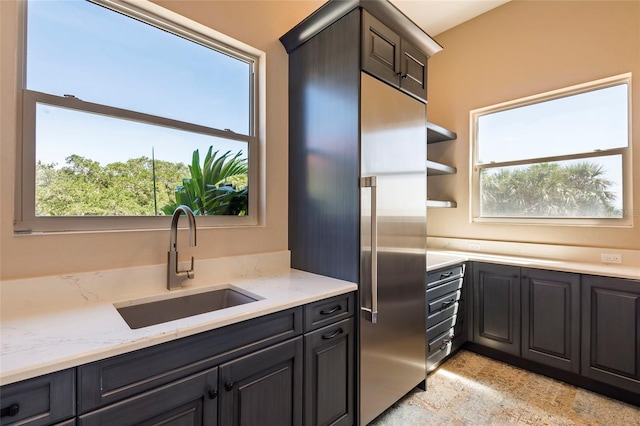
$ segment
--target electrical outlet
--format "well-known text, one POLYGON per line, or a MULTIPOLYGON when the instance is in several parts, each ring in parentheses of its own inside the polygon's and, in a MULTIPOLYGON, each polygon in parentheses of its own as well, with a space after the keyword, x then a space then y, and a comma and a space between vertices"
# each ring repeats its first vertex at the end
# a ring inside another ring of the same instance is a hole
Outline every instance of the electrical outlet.
POLYGON ((604 253, 601 254, 601 259, 603 263, 614 263, 621 264, 622 262, 622 255, 620 254, 604 253))
POLYGON ((480 244, 474 243, 470 243, 469 242, 468 247, 469 250, 478 251, 480 250, 480 244))

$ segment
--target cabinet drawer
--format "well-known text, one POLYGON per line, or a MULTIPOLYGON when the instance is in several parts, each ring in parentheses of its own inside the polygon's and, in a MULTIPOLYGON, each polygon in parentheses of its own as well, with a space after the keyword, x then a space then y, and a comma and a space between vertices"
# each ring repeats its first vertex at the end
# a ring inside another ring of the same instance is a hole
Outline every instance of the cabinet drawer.
POLYGON ((275 313, 192 336, 78 367, 78 383, 80 394, 78 401, 78 413, 82 414, 105 405, 110 404, 190 375, 234 358, 302 334, 302 307, 275 313))
POLYGON ((340 320, 353 316, 354 312, 354 293, 345 294, 309 304, 304 307, 304 331, 308 332, 340 320))
POLYGON ((428 288, 433 287, 450 280, 463 277, 464 271, 464 265, 457 265, 455 266, 428 273, 427 276, 427 284, 428 288))
POLYGON ((47 425, 59 422, 75 415, 75 370, 71 369, 3 386, 0 391, 2 415, 0 419, 0 425, 4 426, 17 424, 24 425, 47 425))
POLYGON ((427 339, 430 340, 452 329, 457 330, 462 326, 463 319, 463 315, 459 313, 450 317, 427 329, 427 339))
POLYGON ((460 300, 462 292, 459 290, 452 293, 446 294, 446 295, 436 299, 428 302, 428 309, 427 313, 429 317, 430 316, 436 313, 447 309, 455 305, 458 300, 460 300))
POLYGON ((449 354, 449 351, 445 349, 441 350, 438 350, 428 356, 426 364, 427 364, 427 371, 429 372, 438 366, 440 362, 446 358, 449 354))
POLYGON ((173 424, 178 425, 214 425, 217 421, 217 393, 218 369, 214 368, 147 392, 107 407, 79 417, 79 426, 116 425, 120 426, 173 424))
POLYGON ((460 310, 459 302, 458 304, 457 302, 452 305, 440 311, 428 316, 427 321, 427 329, 445 320, 446 319, 458 314, 460 310))
POLYGON ((463 278, 459 276, 459 278, 448 281, 436 286, 430 287, 427 291, 427 300, 430 301, 435 300, 441 296, 454 292, 458 290, 462 289, 463 282, 463 278))
POLYGON ((446 349, 451 346, 453 339, 454 334, 452 328, 446 332, 440 335, 428 343, 428 354, 431 354, 437 351, 446 349))

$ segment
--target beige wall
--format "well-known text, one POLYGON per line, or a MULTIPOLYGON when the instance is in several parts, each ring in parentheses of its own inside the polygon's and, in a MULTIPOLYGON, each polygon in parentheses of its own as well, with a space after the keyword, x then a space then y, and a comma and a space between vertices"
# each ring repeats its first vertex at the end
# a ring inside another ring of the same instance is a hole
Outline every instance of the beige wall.
POLYGON ((434 56, 429 63, 429 120, 458 132, 458 140, 429 146, 429 159, 457 166, 457 175, 429 178, 429 198, 453 198, 459 203, 457 209, 428 209, 428 232, 430 236, 542 243, 640 250, 640 89, 640 1, 521 1, 515 0, 437 36, 436 40, 444 46, 444 51, 434 56), (472 224, 469 220, 469 110, 627 72, 633 72, 632 148, 634 169, 632 214, 636 215, 634 228, 518 226, 514 225, 472 224))
MULTIPOLYGON (((266 169, 266 214, 263 226, 243 229, 202 229, 198 235, 198 246, 192 254, 198 259, 283 250, 287 250, 287 153, 288 141, 287 100, 287 54, 277 38, 320 6, 324 1, 156 1, 161 5, 265 52, 267 60, 266 75, 266 169)), ((12 0, 1 0, 0 6, 0 200, 0 279, 9 279, 165 263, 169 237, 168 230, 158 231, 54 235, 13 236, 13 208, 16 143, 16 68, 18 23, 16 2, 12 0)))

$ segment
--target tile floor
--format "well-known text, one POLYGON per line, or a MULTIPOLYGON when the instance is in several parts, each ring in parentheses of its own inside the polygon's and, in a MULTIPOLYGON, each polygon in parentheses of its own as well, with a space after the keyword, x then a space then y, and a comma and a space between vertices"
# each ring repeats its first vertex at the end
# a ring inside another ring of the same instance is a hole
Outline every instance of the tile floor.
POLYGON ((370 424, 377 426, 492 425, 575 425, 640 426, 640 407, 630 405, 542 376, 464 350, 459 352, 428 377, 427 392, 415 389, 370 424))

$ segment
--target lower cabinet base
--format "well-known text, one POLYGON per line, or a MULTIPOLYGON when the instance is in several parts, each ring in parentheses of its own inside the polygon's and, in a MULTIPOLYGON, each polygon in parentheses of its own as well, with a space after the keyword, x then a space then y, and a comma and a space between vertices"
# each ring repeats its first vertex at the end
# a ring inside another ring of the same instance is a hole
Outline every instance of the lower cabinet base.
POLYGON ((462 348, 523 369, 555 379, 612 398, 634 405, 640 406, 640 394, 631 392, 584 377, 580 375, 544 365, 490 348, 470 342, 466 342, 462 348))
POLYGON ((447 345, 444 346, 440 349, 434 352, 429 354, 427 358, 426 369, 428 374, 434 371, 448 359, 456 353, 463 345, 465 340, 465 336, 461 335, 456 338, 447 345))

